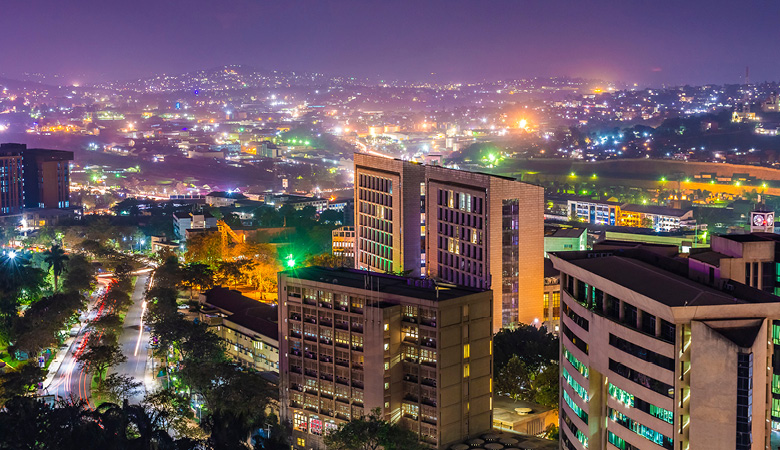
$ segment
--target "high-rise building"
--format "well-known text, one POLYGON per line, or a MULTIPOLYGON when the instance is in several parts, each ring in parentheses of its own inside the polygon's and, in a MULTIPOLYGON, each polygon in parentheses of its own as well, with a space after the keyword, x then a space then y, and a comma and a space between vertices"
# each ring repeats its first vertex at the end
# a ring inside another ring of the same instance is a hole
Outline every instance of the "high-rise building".
POLYGON ((23 159, 22 154, 18 149, 7 147, 6 144, 0 144, 0 216, 13 215, 17 215, 21 213, 24 205, 23 182, 23 159))
POLYGON ((728 279, 719 279, 704 283, 690 279, 689 263, 683 258, 674 258, 640 248, 556 253, 550 255, 555 267, 561 271, 561 375, 560 424, 562 449, 602 448, 623 450, 659 448, 671 449, 770 449, 771 431, 780 429, 780 315, 780 298, 728 279))
POLYGON ((444 448, 492 429, 492 315, 490 291, 438 284, 433 281, 357 270, 309 267, 279 273, 280 417, 293 428, 292 445, 294 449, 321 449, 323 435, 341 423, 379 409, 381 417, 419 433, 420 440, 436 448, 444 448))
POLYGON ((0 155, 13 157, 20 154, 22 161, 22 184, 23 198, 22 207, 27 208, 56 209, 65 209, 70 208, 70 194, 69 161, 73 161, 73 152, 47 149, 32 149, 23 144, 6 143, 0 145, 0 155))
POLYGON ((515 322, 533 323, 541 321, 543 306, 543 217, 544 195, 543 188, 505 177, 457 170, 358 153, 355 157, 355 191, 356 269, 418 274, 465 286, 493 290, 494 330, 515 322))

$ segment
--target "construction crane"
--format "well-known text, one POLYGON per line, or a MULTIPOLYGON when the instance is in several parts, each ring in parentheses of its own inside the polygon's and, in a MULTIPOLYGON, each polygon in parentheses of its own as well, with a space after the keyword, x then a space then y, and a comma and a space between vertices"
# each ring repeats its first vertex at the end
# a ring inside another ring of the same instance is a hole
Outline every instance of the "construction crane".
POLYGON ((231 240, 233 245, 245 243, 245 235, 238 235, 225 221, 221 219, 217 221, 217 226, 221 236, 222 250, 222 255, 224 259, 228 254, 229 247, 231 244, 231 240))

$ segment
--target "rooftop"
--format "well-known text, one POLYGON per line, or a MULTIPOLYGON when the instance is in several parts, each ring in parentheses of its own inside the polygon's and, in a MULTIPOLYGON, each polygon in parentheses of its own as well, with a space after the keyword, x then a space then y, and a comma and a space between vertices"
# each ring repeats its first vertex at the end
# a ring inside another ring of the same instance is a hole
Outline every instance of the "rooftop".
POLYGON ((553 229, 545 229, 545 237, 560 238, 579 238, 588 230, 585 228, 557 228, 553 229))
POLYGON ((552 258, 564 260, 578 267, 670 307, 717 305, 725 305, 743 303, 771 303, 780 302, 780 298, 762 291, 730 281, 724 284, 722 290, 692 280, 687 278, 687 262, 659 255, 640 249, 616 250, 610 252, 600 251, 560 252, 552 254, 552 258))
POLYGON ((648 205, 630 204, 626 203, 621 206, 622 211, 635 212, 668 216, 677 217, 681 217, 690 212, 693 209, 679 209, 653 205, 648 205))
POLYGON ((352 288, 372 290, 381 293, 430 300, 447 300, 461 297, 485 291, 480 289, 458 286, 446 283, 438 283, 431 279, 410 278, 380 273, 347 268, 332 268, 313 266, 282 272, 289 278, 305 280, 337 285, 352 288))
POLYGON ((264 336, 274 339, 278 339, 278 312, 276 306, 260 302, 244 296, 240 292, 221 287, 216 287, 204 292, 205 299, 204 304, 222 311, 227 315, 227 320, 247 328, 264 336))

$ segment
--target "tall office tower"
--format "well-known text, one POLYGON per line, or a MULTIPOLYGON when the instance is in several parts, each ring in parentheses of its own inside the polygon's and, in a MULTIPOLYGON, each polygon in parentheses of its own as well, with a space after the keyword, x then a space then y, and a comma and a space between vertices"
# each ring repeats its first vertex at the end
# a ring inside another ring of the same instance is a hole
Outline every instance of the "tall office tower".
POLYGON ((712 236, 710 248, 691 249, 690 266, 691 276, 703 282, 712 283, 722 278, 733 280, 764 291, 780 295, 780 249, 780 235, 772 233, 761 232, 748 234, 734 235, 712 236))
POLYGON ((28 208, 61 209, 70 207, 69 162, 73 160, 73 152, 56 150, 40 149, 29 149, 23 144, 0 144, 0 154, 11 153, 21 155, 23 168, 23 190, 24 194, 23 207, 28 208))
POLYGON ((17 149, 8 147, 4 144, 0 144, 0 216, 20 214, 24 205, 23 186, 23 158, 21 152, 17 149))
POLYGON ((721 279, 705 284, 689 278, 689 264, 684 258, 673 259, 642 247, 633 249, 568 252, 550 254, 555 267, 561 271, 561 378, 560 422, 562 449, 600 448, 625 450, 638 449, 770 449, 770 431, 780 428, 780 320, 780 298, 773 295, 731 280, 721 279))
POLYGON ((424 222, 423 197, 425 177, 425 166, 407 161, 389 159, 356 152, 354 156, 355 172, 355 267, 359 269, 382 272, 420 274, 422 265, 421 255, 424 251, 423 230, 424 222))
POLYGON ((356 269, 400 272, 406 270, 460 285, 493 289, 493 309, 494 331, 515 322, 534 323, 540 321, 543 313, 544 253, 543 213, 544 201, 543 188, 505 177, 457 170, 363 154, 355 154, 356 244, 356 269))
POLYGON ((492 314, 489 291, 462 287, 436 285, 433 281, 356 270, 309 267, 279 273, 280 416, 293 430, 292 448, 297 449, 324 448, 321 437, 342 422, 365 415, 378 407, 382 418, 401 424, 419 434, 421 441, 441 449, 492 429, 492 314))

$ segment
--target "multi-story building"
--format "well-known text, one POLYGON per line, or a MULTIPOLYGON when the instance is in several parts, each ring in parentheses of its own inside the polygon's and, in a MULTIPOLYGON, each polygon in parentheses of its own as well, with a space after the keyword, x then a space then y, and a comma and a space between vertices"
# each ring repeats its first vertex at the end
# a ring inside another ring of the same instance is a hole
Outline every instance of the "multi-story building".
POLYGON ((175 235, 182 240, 186 240, 187 230, 201 230, 216 229, 218 224, 216 218, 206 211, 202 213, 180 212, 175 212, 173 215, 173 226, 175 235))
POLYGON ((586 228, 563 228, 559 227, 545 226, 544 235, 544 246, 545 258, 548 252, 586 250, 588 243, 588 236, 586 228))
POLYGON ((278 311, 277 306, 263 303, 244 296, 240 292, 218 286, 199 295, 199 319, 207 324, 225 343, 226 354, 241 366, 250 369, 275 374, 279 374, 278 311))
POLYGON ((693 209, 682 209, 651 205, 625 204, 621 206, 620 226, 644 227, 666 232, 678 230, 682 228, 692 228, 696 223, 693 217, 693 209))
POLYGON ((41 149, 25 149, 23 152, 25 208, 66 209, 70 207, 70 182, 69 177, 70 163, 73 159, 73 152, 65 151, 41 149))
POLYGON ((490 291, 439 284, 433 281, 357 270, 308 267, 279 273, 280 415, 293 429, 292 448, 297 449, 323 449, 322 436, 339 424, 379 408, 381 416, 388 421, 397 422, 419 434, 421 441, 441 449, 492 429, 492 315, 490 291))
POLYGON ((558 335, 560 323, 560 272, 554 268, 552 262, 547 258, 544 259, 544 305, 542 320, 542 324, 546 327, 548 331, 558 335))
POLYGON ((568 200, 569 216, 588 223, 603 225, 651 228, 657 231, 669 232, 685 228, 693 228, 696 223, 693 217, 693 209, 682 209, 651 205, 643 205, 586 199, 568 200))
POLYGON ((579 199, 577 200, 568 200, 568 205, 569 217, 575 218, 586 223, 608 225, 620 225, 621 205, 619 202, 605 201, 599 201, 587 199, 579 199))
POLYGON ((21 151, 15 148, 9 147, 9 144, 2 144, 0 147, 0 216, 21 214, 24 205, 23 182, 23 159, 21 151))
POLYGON ((625 450, 638 449, 770 449, 771 429, 780 428, 780 328, 780 298, 730 280, 715 279, 710 283, 702 283, 689 278, 689 264, 683 259, 675 259, 641 248, 557 253, 550 255, 555 267, 561 271, 561 375, 560 424, 562 449, 600 448, 625 450))
POLYGON ((704 282, 711 283, 715 280, 723 278, 732 280, 780 296, 780 280, 778 276, 780 270, 780 235, 772 233, 753 233, 751 234, 712 236, 710 248, 691 252, 690 259, 691 276, 704 282))
POLYGON ((70 207, 69 161, 73 160, 73 152, 43 149, 32 149, 23 144, 6 143, 0 145, 0 180, 2 187, 0 194, 0 214, 4 215, 17 214, 21 213, 22 208, 33 209, 66 209, 70 207))
POLYGON ((493 290, 494 330, 516 322, 532 323, 541 321, 543 302, 543 219, 544 193, 541 187, 521 182, 511 178, 457 170, 364 154, 355 154, 355 190, 356 268, 375 271, 418 274, 465 286, 493 290))
POLYGON ((332 230, 332 253, 334 256, 348 258, 354 258, 355 254, 355 231, 354 227, 348 226, 343 226, 332 230))

